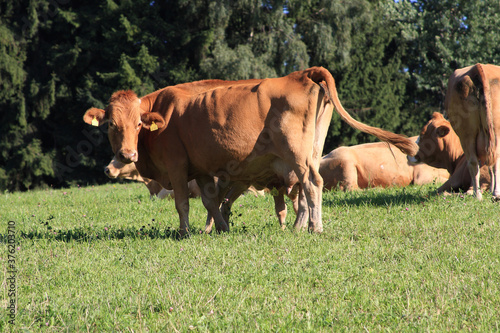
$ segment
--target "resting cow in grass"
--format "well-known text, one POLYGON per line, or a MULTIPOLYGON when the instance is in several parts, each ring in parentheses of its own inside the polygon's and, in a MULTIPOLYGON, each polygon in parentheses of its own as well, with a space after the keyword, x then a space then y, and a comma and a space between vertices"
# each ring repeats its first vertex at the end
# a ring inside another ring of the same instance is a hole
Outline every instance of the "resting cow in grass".
MULTIPOLYGON (((435 112, 430 120, 422 129, 418 140, 419 150, 415 157, 408 157, 409 162, 413 164, 422 162, 435 167, 447 169, 451 176, 443 185, 438 188, 438 193, 442 193, 446 191, 452 191, 461 190, 466 191, 470 194, 473 194, 472 179, 469 171, 467 167, 467 161, 458 136, 453 129, 449 121, 446 120, 442 114, 435 112)), ((491 177, 487 166, 480 167, 480 188, 484 190, 489 188, 491 177)))
POLYGON ((119 91, 113 94, 106 110, 94 108, 88 110, 84 117, 85 122, 98 125, 109 121, 108 135, 115 157, 122 163, 134 163, 142 176, 156 180, 164 187, 172 186, 176 194, 175 201, 180 220, 180 233, 187 234, 189 225, 188 180, 196 179, 202 190, 202 200, 209 214, 214 217, 216 229, 224 231, 229 229, 219 209, 220 201, 214 182, 214 176, 227 183, 236 182, 249 183, 263 181, 277 177, 288 187, 287 181, 293 173, 300 183, 305 200, 299 199, 299 205, 306 201, 310 232, 322 232, 321 203, 323 181, 318 171, 321 153, 334 104, 341 117, 351 126, 390 142, 410 155, 415 155, 417 148, 415 143, 404 137, 357 122, 343 109, 338 98, 333 78, 327 70, 316 67, 280 78, 259 80, 237 81, 203 91, 194 92, 189 86, 201 84, 196 82, 166 88, 139 99, 132 91, 119 91))
MULTIPOLYGON (((348 147, 340 147, 334 150, 322 158, 319 171, 324 181, 324 189, 333 189, 338 188, 345 191, 373 187, 385 187, 398 186, 403 187, 412 184, 421 185, 434 182, 435 181, 441 183, 447 180, 449 175, 445 169, 439 169, 423 164, 413 166, 408 163, 407 156, 393 146, 389 147, 386 143, 381 142, 356 145, 348 147)), ((413 137, 409 139, 416 141, 417 137, 413 137)))

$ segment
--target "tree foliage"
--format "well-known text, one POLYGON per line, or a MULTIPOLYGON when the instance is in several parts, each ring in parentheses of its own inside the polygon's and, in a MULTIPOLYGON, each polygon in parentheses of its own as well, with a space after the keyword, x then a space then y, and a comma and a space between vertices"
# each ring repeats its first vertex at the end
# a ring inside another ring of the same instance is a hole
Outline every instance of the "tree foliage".
MULTIPOLYGON (((448 77, 455 69, 477 63, 499 63, 500 5, 485 1, 445 0, 396 1, 366 0, 341 1, 335 0, 226 0, 218 1, 196 0, 123 0, 89 1, 59 0, 0 1, 0 190, 24 190, 39 186, 64 186, 76 183, 93 183, 106 181, 101 169, 112 156, 106 136, 106 128, 90 129, 81 120, 84 111, 91 106, 103 107, 112 93, 119 89, 134 89, 139 96, 168 85, 208 78, 233 79, 276 77, 312 66, 325 66, 334 75, 341 100, 353 116, 369 124, 409 135, 415 135, 433 111, 441 110, 448 77)), ((349 128, 334 114, 325 149, 371 141, 375 139, 349 128)))

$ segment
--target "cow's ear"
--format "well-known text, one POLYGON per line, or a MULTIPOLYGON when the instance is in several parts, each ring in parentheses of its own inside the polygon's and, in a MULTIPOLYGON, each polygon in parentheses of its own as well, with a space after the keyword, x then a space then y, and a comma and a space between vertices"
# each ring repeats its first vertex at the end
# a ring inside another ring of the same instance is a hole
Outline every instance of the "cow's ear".
POLYGON ((450 132, 450 128, 448 126, 442 125, 443 126, 439 126, 436 131, 437 131, 437 135, 441 138, 445 136, 450 132))
POLYGON ((103 124, 107 121, 106 117, 106 113, 105 110, 100 109, 96 108, 92 108, 88 109, 84 115, 83 119, 85 123, 95 126, 99 126, 103 124))
POLYGON ((465 99, 468 97, 474 88, 475 87, 473 82, 471 78, 467 75, 466 75, 456 84, 456 88, 461 97, 465 99))
POLYGON ((162 116, 159 114, 155 112, 146 112, 141 115, 141 120, 143 124, 143 127, 150 130, 150 131, 154 131, 162 128, 165 126, 165 122, 162 116))

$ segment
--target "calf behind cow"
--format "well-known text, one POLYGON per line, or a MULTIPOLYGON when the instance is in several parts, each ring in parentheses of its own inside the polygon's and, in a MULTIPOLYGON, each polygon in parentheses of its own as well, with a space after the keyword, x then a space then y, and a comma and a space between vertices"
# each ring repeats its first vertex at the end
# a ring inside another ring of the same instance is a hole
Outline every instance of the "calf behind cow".
POLYGON ((172 185, 175 192, 175 201, 180 220, 180 233, 188 233, 188 216, 189 208, 187 182, 191 179, 196 179, 202 189, 202 200, 209 214, 213 216, 217 230, 228 230, 227 224, 219 210, 219 195, 210 191, 216 188, 213 179, 213 175, 226 177, 228 182, 249 182, 274 178, 289 179, 292 172, 301 184, 304 200, 298 200, 306 203, 310 231, 322 232, 321 201, 323 181, 318 171, 321 152, 334 105, 344 121, 356 128, 390 142, 410 155, 415 155, 417 146, 407 138, 357 122, 343 109, 338 98, 333 77, 325 68, 312 68, 275 79, 238 81, 200 91, 189 87, 204 85, 205 81, 165 88, 140 99, 131 91, 121 91, 114 93, 106 110, 93 108, 87 111, 84 117, 85 122, 92 124, 110 123, 108 134, 112 148, 118 160, 124 163, 134 162, 141 175, 156 180, 165 187, 172 185), (319 121, 323 118, 329 121, 319 121))

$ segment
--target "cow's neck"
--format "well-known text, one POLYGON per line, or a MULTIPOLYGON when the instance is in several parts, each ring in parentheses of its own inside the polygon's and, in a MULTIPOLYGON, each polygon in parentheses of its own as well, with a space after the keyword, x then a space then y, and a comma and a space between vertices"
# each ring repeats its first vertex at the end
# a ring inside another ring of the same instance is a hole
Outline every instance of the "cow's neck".
POLYGON ((156 100, 159 94, 168 87, 166 87, 158 90, 145 96, 141 97, 141 109, 142 109, 147 112, 151 112, 155 103, 156 100))
POLYGON ((144 137, 148 134, 142 133, 145 129, 142 129, 140 135, 139 133, 139 138, 137 146, 138 154, 139 158, 137 162, 135 162, 137 170, 141 176, 153 179, 157 179, 157 170, 152 161, 150 157, 150 152, 145 141, 148 138, 144 137))
POLYGON ((448 153, 448 159, 450 162, 448 166, 447 165, 447 169, 452 175, 459 163, 462 156, 464 156, 464 152, 457 136, 456 139, 451 142, 445 142, 446 146, 447 144, 446 150, 448 153))

